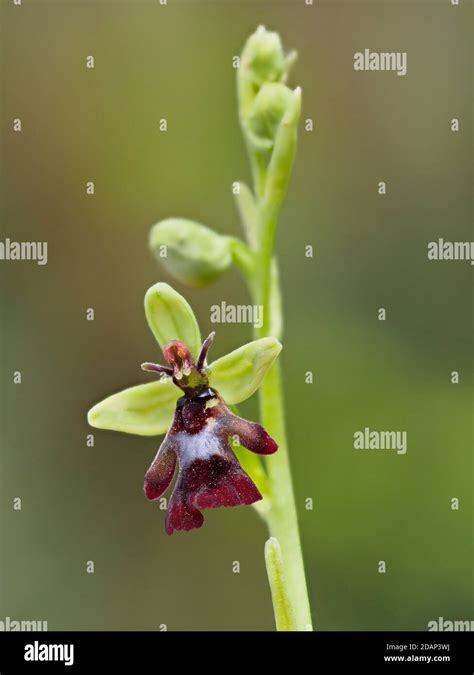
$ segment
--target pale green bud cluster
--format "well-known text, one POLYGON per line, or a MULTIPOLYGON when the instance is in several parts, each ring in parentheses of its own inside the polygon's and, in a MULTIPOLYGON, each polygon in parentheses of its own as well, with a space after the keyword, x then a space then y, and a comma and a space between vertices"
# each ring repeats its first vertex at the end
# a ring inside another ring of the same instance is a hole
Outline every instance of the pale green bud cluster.
MULTIPOLYGON (((273 266, 269 300, 273 308, 271 324, 265 329, 278 336, 282 321, 277 321, 280 311, 276 288, 276 267, 269 259, 269 246, 279 213, 287 191, 293 165, 301 107, 301 88, 291 89, 286 84, 290 68, 296 57, 295 51, 285 55, 279 34, 260 26, 248 39, 243 49, 237 71, 237 88, 240 123, 249 156, 253 182, 253 190, 242 182, 234 183, 233 191, 247 241, 220 234, 197 222, 181 218, 168 218, 154 225, 150 234, 150 249, 169 273, 179 281, 190 286, 202 286, 213 282, 233 263, 242 271, 250 288, 254 290, 263 261, 273 266)), ((263 292, 261 300, 264 304, 268 299, 263 292)))
POLYGON ((247 117, 250 108, 261 87, 266 83, 284 81, 286 77, 286 63, 280 37, 278 33, 267 31, 264 26, 259 26, 255 32, 249 37, 242 51, 238 76, 239 107, 241 119, 247 117))
POLYGON ((242 53, 239 71, 237 76, 238 84, 239 111, 242 128, 248 140, 257 151, 271 151, 280 125, 290 104, 292 91, 285 83, 289 73, 289 69, 295 59, 295 52, 291 53, 288 59, 284 54, 280 38, 277 33, 269 31, 263 26, 259 26, 255 33, 250 36, 245 45, 242 53))

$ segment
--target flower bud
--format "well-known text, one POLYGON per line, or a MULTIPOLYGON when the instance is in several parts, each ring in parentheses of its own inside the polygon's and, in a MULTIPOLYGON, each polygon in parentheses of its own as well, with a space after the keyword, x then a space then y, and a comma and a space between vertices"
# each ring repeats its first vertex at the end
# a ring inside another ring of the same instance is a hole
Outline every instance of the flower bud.
POLYGON ((285 69, 285 58, 279 33, 268 31, 262 24, 248 39, 243 49, 241 62, 241 66, 247 69, 252 78, 256 84, 261 85, 265 82, 278 81, 283 76, 285 69))
POLYGON ((263 151, 272 149, 280 125, 284 117, 292 98, 292 92, 288 87, 283 84, 277 82, 264 84, 255 98, 248 115, 247 122, 247 126, 250 137, 256 149, 263 151))
POLYGON ((162 262, 167 271, 184 284, 195 286, 202 286, 211 282, 223 272, 231 263, 230 238, 219 234, 202 225, 190 220, 178 218, 171 218, 160 222, 153 227, 150 234, 150 246, 156 258, 162 262))
POLYGON ((286 72, 286 62, 279 34, 274 32, 267 31, 264 26, 259 26, 257 30, 249 37, 242 51, 241 63, 238 75, 239 104, 241 119, 245 118, 256 94, 264 83, 281 81, 284 77, 286 72))

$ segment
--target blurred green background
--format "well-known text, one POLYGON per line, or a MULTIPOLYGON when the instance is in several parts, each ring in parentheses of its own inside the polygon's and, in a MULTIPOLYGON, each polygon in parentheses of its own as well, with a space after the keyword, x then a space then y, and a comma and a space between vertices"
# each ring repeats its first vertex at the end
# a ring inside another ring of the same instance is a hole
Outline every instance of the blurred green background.
MULTIPOLYGON (((162 7, 157 0, 25 1, 19 6, 2 2, 2 239, 50 242, 48 266, 22 261, 0 263, 2 302, 2 560, 0 617, 47 620, 50 629, 109 629, 262 630, 274 628, 263 560, 264 526, 252 508, 208 510, 203 530, 166 536, 163 512, 143 498, 142 481, 160 440, 95 431, 95 448, 86 447, 86 409, 109 393, 149 378, 138 369, 142 361, 160 359, 141 306, 148 286, 168 278, 146 249, 151 224, 170 215, 189 216, 227 234, 240 232, 231 192, 231 181, 250 178, 236 116, 234 57, 259 23, 281 32, 285 47, 300 52, 291 82, 303 86, 303 119, 314 119, 314 132, 301 131, 296 167, 278 234, 286 317, 283 363, 291 459, 315 628, 322 630, 425 630, 432 618, 468 619, 472 612, 472 269, 468 262, 427 262, 426 245, 431 239, 471 240, 470 48, 471 2, 453 8, 448 0, 397 2, 286 1, 171 1, 162 7), (364 428, 408 431, 408 453, 353 450, 353 433, 364 428), (354 51, 407 51, 409 74, 354 72, 354 51), (12 119, 22 118, 23 132, 13 133, 12 119), (87 197, 84 184, 95 181, 96 195, 87 197), (387 196, 377 195, 378 181, 387 181, 387 196), (451 118, 460 118, 460 132, 450 132, 451 118), (84 67, 87 55, 95 56, 95 70, 84 67), (159 119, 168 119, 168 133, 159 133, 159 119), (13 371, 22 371, 22 385, 13 385, 13 371), (460 384, 450 384, 451 371, 460 371, 460 384), (460 511, 451 511, 451 497, 460 498, 460 511), (14 497, 22 497, 22 511, 11 508, 14 497), (385 323, 376 318, 380 306, 388 311, 385 323), (95 308, 95 321, 86 321, 86 308, 95 308), (314 384, 304 384, 307 370, 314 371, 314 384), (386 560, 387 574, 378 574, 378 561, 386 560), (304 256, 307 244, 314 245, 314 259, 304 256), (85 573, 88 560, 95 562, 95 574, 85 573), (240 561, 241 574, 232 573, 232 561, 240 561), (313 511, 304 509, 307 497, 314 499, 313 511)), ((242 280, 233 270, 206 290, 181 290, 192 303, 206 335, 210 304, 249 302, 242 280)), ((219 325, 213 355, 223 354, 250 339, 250 326, 219 325)), ((256 397, 243 407, 246 416, 257 419, 256 397)))

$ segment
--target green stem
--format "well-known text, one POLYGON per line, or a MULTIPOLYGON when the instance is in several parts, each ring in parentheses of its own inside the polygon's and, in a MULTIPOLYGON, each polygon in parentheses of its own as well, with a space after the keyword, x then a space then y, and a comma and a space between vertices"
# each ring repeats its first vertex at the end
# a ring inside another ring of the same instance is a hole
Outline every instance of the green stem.
MULTIPOLYGON (((311 615, 306 582, 295 501, 291 476, 285 426, 283 395, 279 362, 277 361, 266 376, 259 391, 262 425, 279 444, 278 452, 266 461, 269 480, 271 509, 267 517, 271 534, 279 541, 282 553, 282 570, 294 616, 297 630, 312 630, 311 615)), ((263 325, 258 331, 257 337, 265 337, 268 333, 268 329, 275 317, 271 316, 270 292, 271 286, 271 267, 273 238, 262 239, 263 245, 259 257, 260 263, 265 270, 265 276, 259 275, 259 297, 262 303, 264 320, 263 325)), ((274 606, 277 626, 285 625, 278 613, 278 606, 274 606)))
MULTIPOLYGON (((280 211, 287 191, 295 155, 298 123, 301 111, 301 89, 290 90, 280 83, 286 79, 291 59, 285 62, 279 36, 260 26, 245 45, 237 78, 240 122, 248 153, 252 172, 254 199, 247 189, 238 203, 249 237, 254 265, 247 264, 243 249, 234 246, 234 259, 244 273, 253 301, 261 306, 263 313, 262 326, 255 330, 255 338, 272 336, 279 338, 282 324, 278 267, 273 257, 275 233, 280 211), (269 130, 272 135, 271 152, 266 156, 255 141, 255 134, 267 137, 269 130)), ((267 374, 259 391, 262 424, 279 445, 278 452, 266 460, 268 478, 270 507, 266 517, 272 536, 265 546, 265 555, 274 608, 277 630, 312 630, 311 617, 286 438, 283 395, 279 362, 276 362, 267 374)))
MULTIPOLYGON (((271 325, 271 305, 270 301, 272 276, 271 270, 276 224, 276 219, 266 222, 264 227, 261 228, 261 233, 260 244, 257 257, 259 266, 258 269, 258 294, 257 301, 262 306, 263 312, 263 319, 261 328, 257 330, 257 337, 265 337, 270 334, 269 330, 271 325)), ((262 214, 262 221, 266 217, 262 214)), ((281 336, 273 336, 278 338, 281 336)))
MULTIPOLYGON (((266 464, 268 476, 268 500, 271 505, 270 509, 263 514, 267 521, 271 535, 275 537, 281 548, 281 557, 279 563, 278 584, 287 599, 287 605, 282 602, 275 602, 275 580, 271 575, 271 566, 267 563, 267 568, 272 594, 277 630, 312 630, 311 614, 306 582, 295 500, 292 482, 286 434, 283 394, 279 361, 277 361, 267 374, 259 390, 259 396, 262 424, 267 431, 277 442, 279 446, 278 452, 267 460, 266 464), (288 622, 288 611, 292 614, 293 620, 288 622)), ((256 255, 259 265, 255 274, 245 274, 246 269, 241 268, 247 281, 250 294, 255 302, 260 302, 263 308, 263 321, 261 327, 255 330, 255 338, 265 337, 271 334, 271 326, 282 326, 281 310, 279 302, 272 302, 272 298, 281 296, 278 276, 272 254, 275 228, 276 223, 268 223, 260 229, 262 235, 256 255)), ((279 339, 281 334, 273 334, 279 339)))
MULTIPOLYGON (((294 620, 291 624, 298 630, 312 630, 311 615, 306 582, 295 500, 292 483, 285 427, 285 415, 279 362, 277 361, 266 376, 259 391, 262 424, 267 431, 279 444, 278 452, 266 462, 269 481, 269 500, 272 506, 266 516, 271 535, 277 539, 281 548, 281 578, 279 584, 283 585, 294 620)), ((273 256, 274 241, 278 215, 278 209, 268 209, 260 202, 259 240, 255 257, 257 264, 254 273, 250 273, 250 266, 240 265, 248 284, 253 300, 263 307, 263 319, 262 326, 255 330, 255 337, 260 338, 272 335, 272 327, 282 324, 282 317, 274 314, 282 312, 278 303, 272 303, 272 298, 280 296, 278 275, 275 271, 273 256)), ((274 601, 274 608, 277 630, 293 630, 282 612, 284 603, 274 601)), ((273 598, 275 581, 269 576, 273 598)), ((273 334, 277 339, 282 336, 273 334)))
POLYGON ((279 541, 282 552, 282 567, 290 601, 295 619, 297 630, 312 630, 311 616, 299 531, 289 460, 285 429, 280 367, 277 361, 267 375, 260 390, 261 417, 263 426, 279 444, 278 452, 267 461, 267 469, 269 480, 271 500, 271 508, 268 519, 271 534, 279 541))

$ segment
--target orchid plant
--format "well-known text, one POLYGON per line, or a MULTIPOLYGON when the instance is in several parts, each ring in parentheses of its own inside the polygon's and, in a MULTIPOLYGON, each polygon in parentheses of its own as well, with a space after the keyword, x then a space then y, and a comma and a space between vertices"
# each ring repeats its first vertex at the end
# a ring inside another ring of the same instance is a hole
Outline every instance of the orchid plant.
POLYGON ((214 338, 213 332, 202 342, 199 327, 188 301, 168 284, 156 283, 145 294, 145 313, 149 325, 161 348, 166 365, 147 362, 141 368, 157 375, 159 379, 115 393, 90 409, 87 421, 94 427, 148 436, 167 434, 145 477, 144 494, 153 501, 161 497, 170 486, 179 463, 177 480, 168 505, 165 526, 168 533, 202 527, 202 509, 253 504, 267 524, 271 535, 264 547, 277 630, 312 630, 311 620, 286 440, 280 366, 277 358, 281 349, 282 309, 277 260, 273 251, 277 223, 293 167, 301 105, 301 88, 291 90, 286 83, 296 53, 284 54, 279 35, 260 26, 244 46, 237 73, 239 118, 251 166, 253 190, 240 181, 234 193, 247 240, 219 234, 201 224, 181 218, 169 218, 153 226, 150 236, 150 249, 178 281, 195 287, 210 283, 234 263, 242 273, 252 298, 263 310, 263 322, 256 328, 253 341, 208 364, 208 353, 214 338), (235 405, 259 391, 262 425, 240 418, 235 405), (265 465, 258 455, 267 456, 265 465), (242 445, 254 454, 243 452, 242 445))

